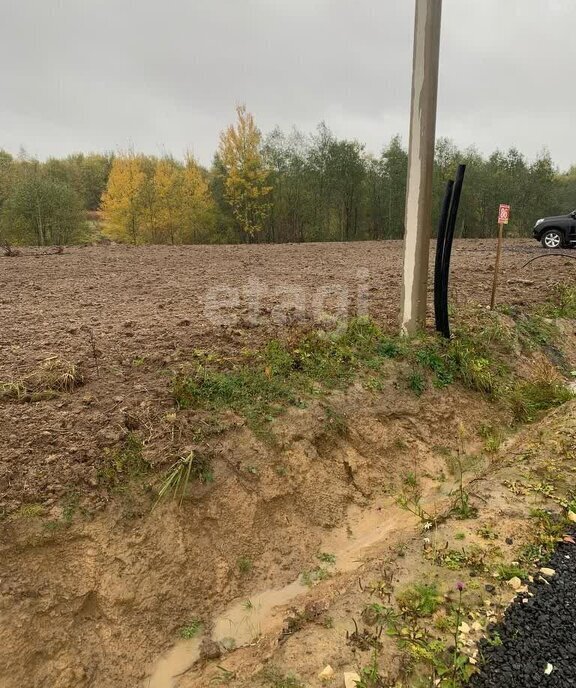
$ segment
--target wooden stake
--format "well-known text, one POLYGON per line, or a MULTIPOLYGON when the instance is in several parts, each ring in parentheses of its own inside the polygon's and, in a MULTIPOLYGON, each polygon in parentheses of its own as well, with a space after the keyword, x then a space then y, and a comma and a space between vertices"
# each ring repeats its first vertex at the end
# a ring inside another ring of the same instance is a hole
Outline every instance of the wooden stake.
POLYGON ((493 310, 495 306, 496 290, 497 290, 500 259, 503 236, 503 223, 499 223, 499 230, 497 247, 497 251, 494 270, 492 291, 491 298, 490 309, 493 310))

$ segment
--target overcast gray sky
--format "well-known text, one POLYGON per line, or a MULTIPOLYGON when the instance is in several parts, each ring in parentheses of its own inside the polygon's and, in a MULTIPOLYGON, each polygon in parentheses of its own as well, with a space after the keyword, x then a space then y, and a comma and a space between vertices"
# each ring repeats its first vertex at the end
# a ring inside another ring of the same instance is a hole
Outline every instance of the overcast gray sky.
MULTIPOLYGON (((337 135, 359 139, 374 153, 396 132, 406 141, 408 124, 414 0, 0 0, 0 147, 16 153, 21 145, 40 158, 73 152, 115 150, 128 147, 150 153, 170 152, 180 157, 189 148, 205 165, 211 161, 220 130, 234 119, 234 105, 244 101, 265 134, 276 125, 311 131, 323 119, 337 135)), ((576 162, 576 0, 444 0, 437 133, 463 146, 474 145, 482 152, 515 146, 531 158, 546 146, 562 169, 576 162)))

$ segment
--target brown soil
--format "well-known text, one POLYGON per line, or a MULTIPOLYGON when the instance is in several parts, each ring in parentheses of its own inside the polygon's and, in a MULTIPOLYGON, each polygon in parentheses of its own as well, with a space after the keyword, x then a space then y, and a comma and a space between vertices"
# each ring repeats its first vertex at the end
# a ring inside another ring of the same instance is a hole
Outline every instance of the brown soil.
MULTIPOLYGON (((116 246, 68 249, 64 255, 27 255, 0 261, 0 303, 4 314, 0 339, 0 382, 20 381, 35 373, 50 358, 77 366, 79 390, 68 398, 21 405, 0 402, 0 512, 12 512, 24 503, 39 502, 49 507, 72 490, 91 494, 100 506, 106 498, 97 491, 97 474, 103 449, 117 444, 126 429, 126 419, 135 416, 145 425, 156 426, 154 415, 169 410, 167 376, 172 368, 191 358, 193 351, 208 350, 235 357, 243 350, 253 348, 295 329, 316 325, 321 314, 313 307, 329 288, 337 289, 336 298, 348 296, 348 314, 356 313, 359 291, 371 316, 393 330, 396 326, 400 287, 401 241, 357 243, 247 246, 129 247, 116 246), (237 304, 225 294, 217 316, 226 316, 225 324, 217 324, 205 304, 209 289, 224 286, 240 289, 237 304), (301 289, 296 306, 278 291, 290 287, 301 289), (253 296, 260 287, 261 297, 253 296)), ((547 258, 520 269, 529 258, 542 252, 534 242, 512 239, 506 243, 502 263, 501 302, 521 306, 544 300, 557 283, 572 280, 576 266, 573 260, 547 258)), ((487 240, 456 241, 453 262, 452 303, 489 302, 495 242, 487 240)), ((148 457, 154 462, 171 459, 157 455, 148 457)), ((327 297, 326 308, 338 306, 327 297)))
MULTIPOLYGON (((362 280, 357 270, 368 269, 368 313, 393 329, 397 314, 401 254, 399 241, 361 244, 147 248, 110 247, 71 249, 62 255, 2 259, 0 283, 4 320, 1 338, 0 381, 28 385, 27 402, 9 395, 0 400, 0 484, 2 521, 0 593, 0 687, 107 687, 145 685, 160 657, 177 641, 178 629, 198 617, 209 623, 235 599, 288 584, 317 563, 316 555, 333 529, 356 529, 354 509, 391 506, 390 500, 408 473, 417 470, 440 505, 454 483, 437 479, 446 469, 446 450, 456 451, 461 437, 473 450, 478 426, 493 410, 477 396, 458 389, 428 391, 419 399, 399 391, 392 374, 382 393, 374 394, 358 386, 332 396, 329 403, 346 421, 346 431, 333 431, 320 404, 290 412, 275 422, 276 445, 263 444, 232 414, 225 422, 228 431, 201 448, 212 456, 215 481, 200 487, 183 505, 165 504, 150 512, 154 498, 144 490, 131 490, 102 480, 102 468, 133 429, 145 440, 145 458, 154 466, 166 466, 186 448, 195 447, 198 415, 181 412, 175 422, 169 390, 169 372, 202 349, 233 357, 276 336, 316 324, 312 302, 322 285, 346 285, 353 303, 362 280), (227 314, 238 319, 219 326, 205 316, 205 293, 215 285, 245 286, 252 277, 271 290, 279 285, 303 286, 308 307, 278 310, 278 296, 264 293, 258 311, 244 300, 227 302, 227 314), (42 387, 41 371, 50 370, 50 382, 42 387)), ((545 259, 519 270, 535 250, 532 242, 509 242, 503 258, 502 302, 521 305, 543 300, 556 283, 572 278, 572 260, 545 259)), ((489 299, 493 242, 468 240, 455 245, 453 301, 489 299)), ((287 641, 278 659, 308 677, 310 687, 344 621, 344 606, 340 620, 308 659, 287 641)), ((257 649, 238 652, 239 670, 247 687, 260 661, 277 651, 275 634, 257 649)), ((353 572, 314 588, 314 599, 325 594, 328 601, 352 588, 353 572)), ((208 686, 207 673, 184 674, 181 686, 208 686)), ((412 528, 413 517, 405 513, 398 532, 412 528)), ((375 549, 380 559, 393 541, 389 538, 375 549)), ((352 664, 353 656, 341 648, 341 663, 352 664)), ((370 543, 360 558, 374 554, 370 543)))

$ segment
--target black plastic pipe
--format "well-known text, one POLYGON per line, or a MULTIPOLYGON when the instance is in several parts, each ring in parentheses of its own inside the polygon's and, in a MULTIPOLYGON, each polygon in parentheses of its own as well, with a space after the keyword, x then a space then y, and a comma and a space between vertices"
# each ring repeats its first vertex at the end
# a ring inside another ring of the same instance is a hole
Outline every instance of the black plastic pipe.
POLYGON ((441 274, 439 284, 439 293, 438 297, 439 303, 439 330, 445 338, 450 338, 450 331, 448 309, 448 286, 449 280, 451 255, 454 233, 466 166, 461 164, 458 167, 452 191, 452 197, 445 232, 444 239, 440 248, 441 254, 441 274))
POLYGON ((437 331, 441 331, 441 319, 440 315, 441 307, 440 301, 441 289, 442 270, 446 229, 452 197, 454 182, 453 180, 448 180, 445 191, 439 221, 437 235, 434 278, 434 302, 435 326, 437 331))

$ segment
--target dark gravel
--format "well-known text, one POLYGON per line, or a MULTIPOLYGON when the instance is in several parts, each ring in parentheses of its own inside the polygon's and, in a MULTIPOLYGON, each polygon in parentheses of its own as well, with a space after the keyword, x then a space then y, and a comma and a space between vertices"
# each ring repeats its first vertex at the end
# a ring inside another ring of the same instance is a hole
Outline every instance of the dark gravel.
POLYGON ((538 580, 528 588, 535 596, 520 595, 507 611, 503 622, 495 627, 494 631, 499 635, 503 645, 494 646, 484 642, 480 648, 485 660, 480 672, 471 678, 469 688, 503 688, 562 687, 576 686, 576 545, 562 542, 546 566, 557 571, 554 577, 547 579, 549 584, 538 580), (549 663, 554 667, 548 676, 544 671, 549 663))

